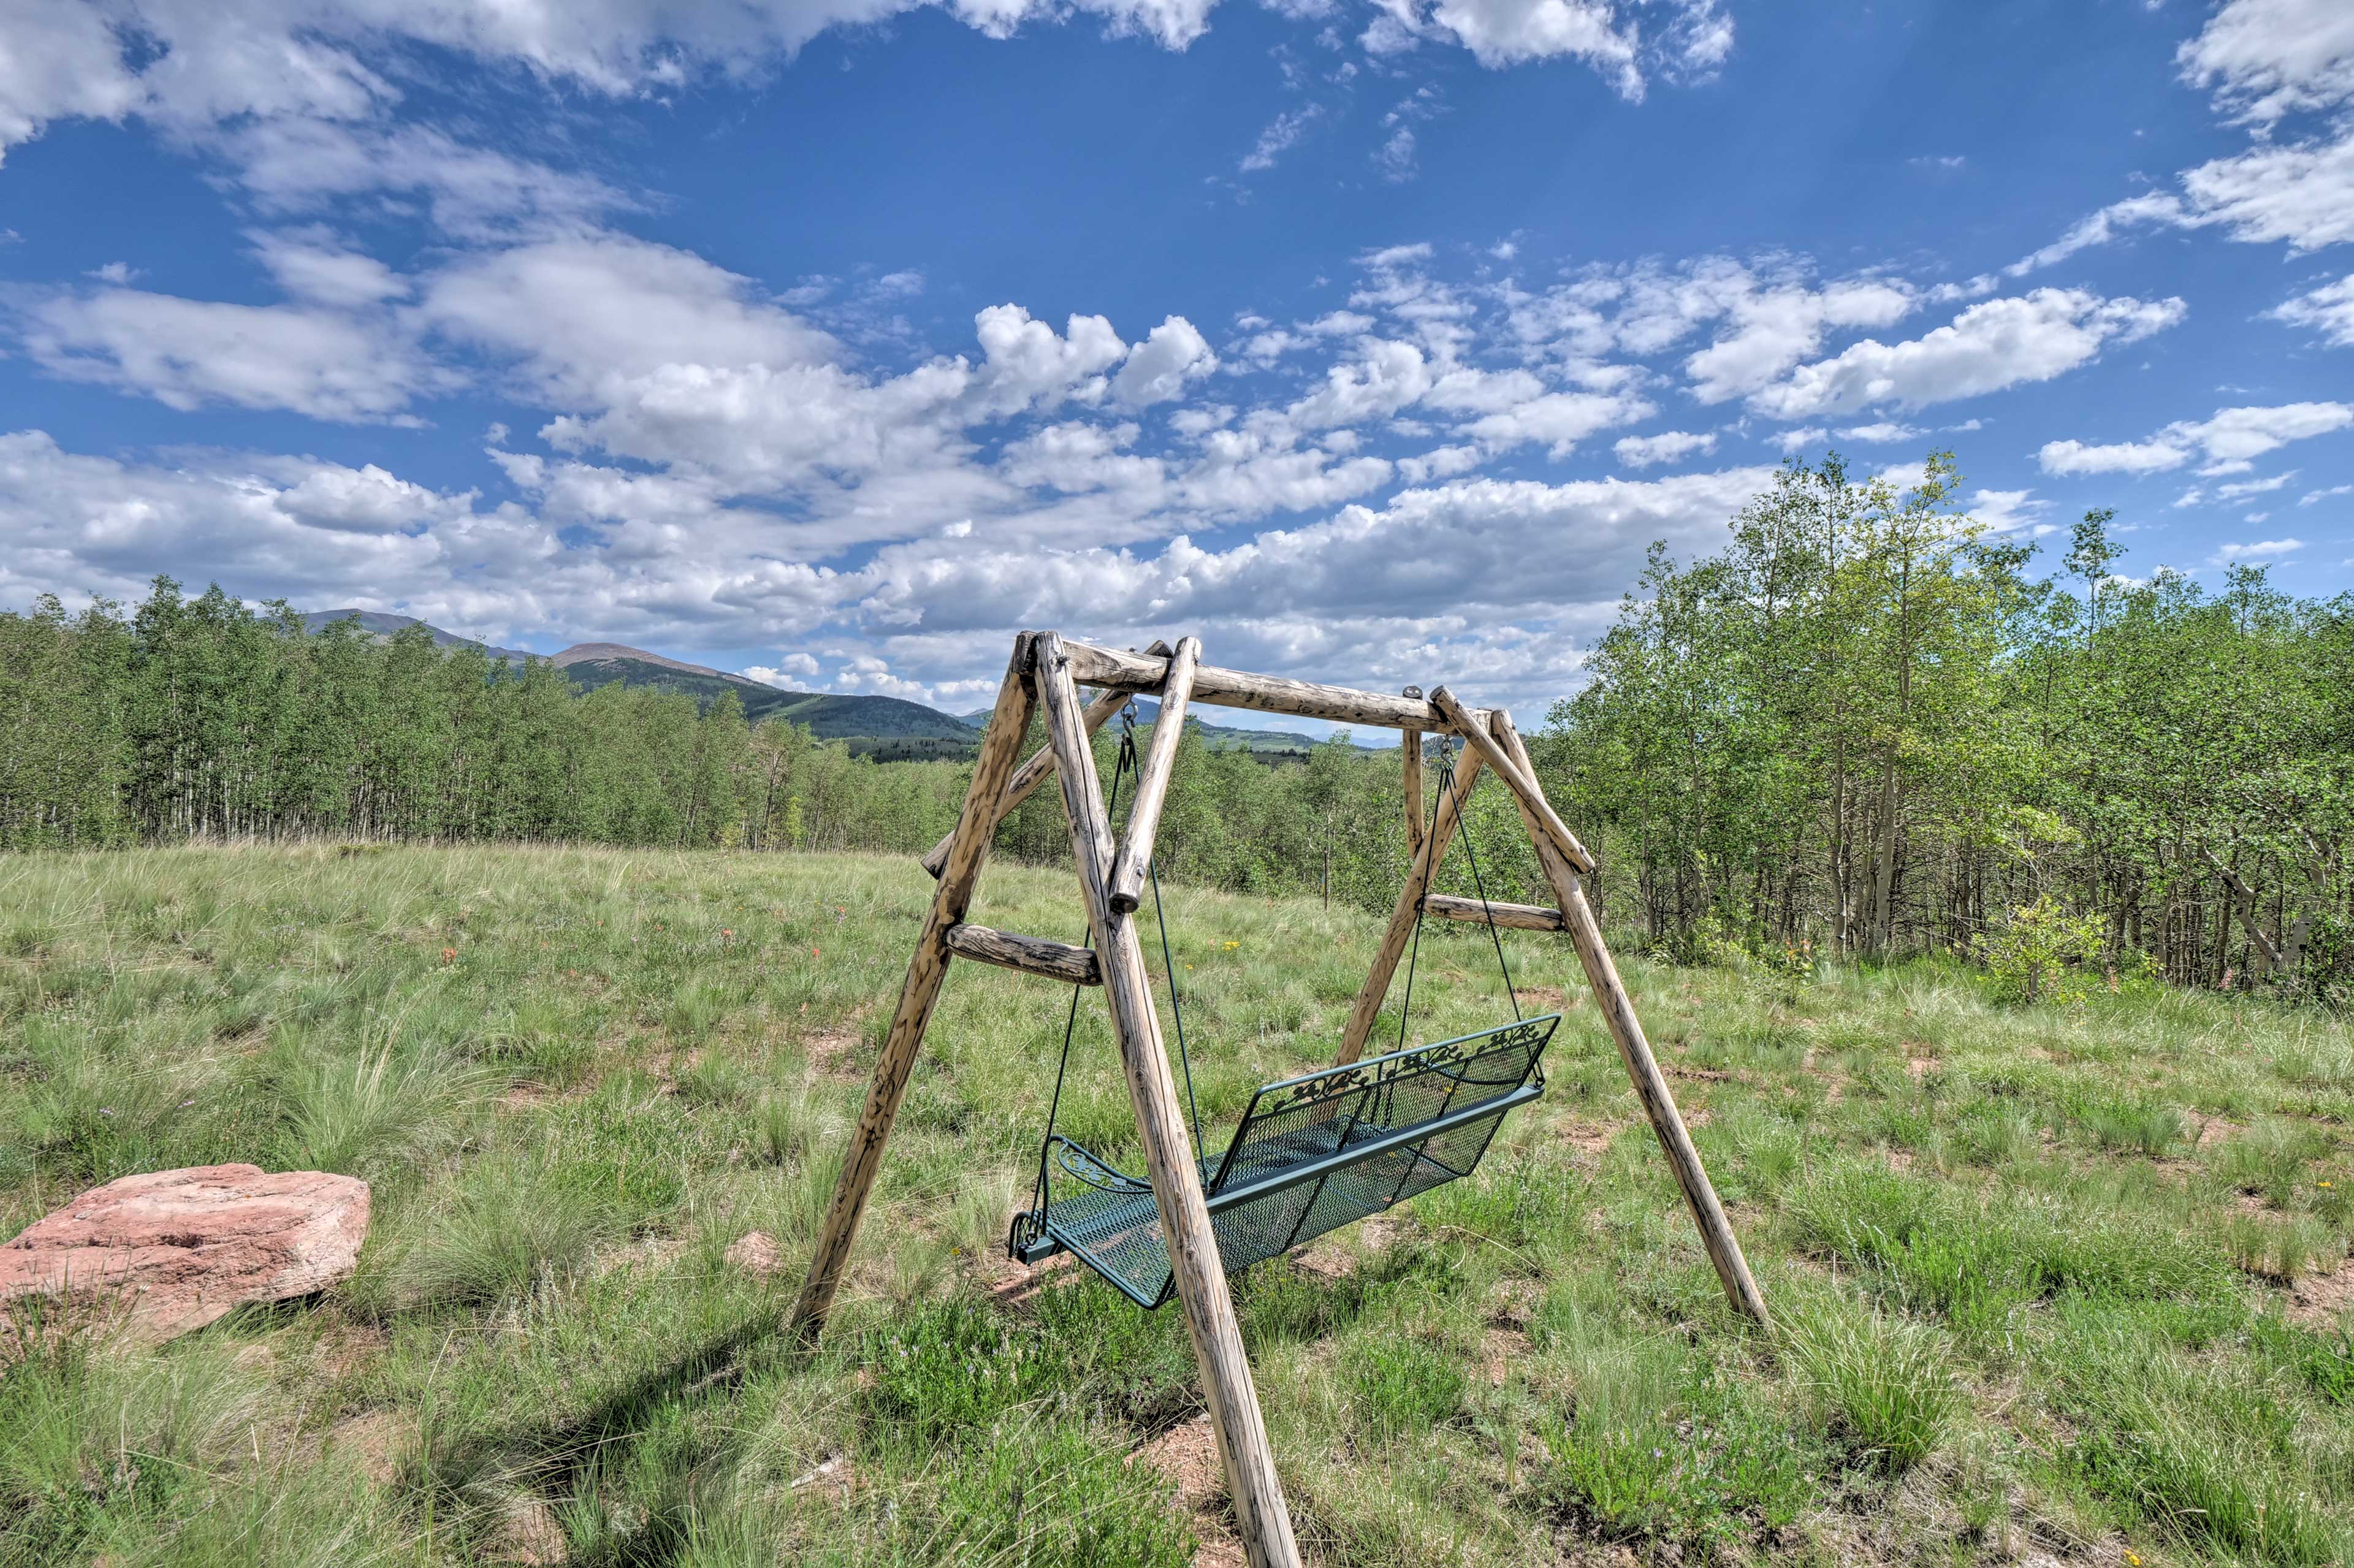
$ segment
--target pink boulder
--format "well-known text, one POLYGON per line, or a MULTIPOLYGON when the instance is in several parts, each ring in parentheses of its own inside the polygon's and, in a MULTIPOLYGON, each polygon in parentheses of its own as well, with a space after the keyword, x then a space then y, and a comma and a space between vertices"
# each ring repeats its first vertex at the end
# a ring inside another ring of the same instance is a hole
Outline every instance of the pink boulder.
POLYGON ((33 1296, 64 1299, 75 1311, 119 1323, 136 1338, 153 1343, 203 1327, 244 1303, 286 1299, 319 1290, 350 1277, 367 1229, 370 1196, 368 1184, 353 1177, 313 1171, 267 1173, 250 1164, 224 1164, 128 1176, 86 1192, 0 1246, 0 1305, 33 1296))

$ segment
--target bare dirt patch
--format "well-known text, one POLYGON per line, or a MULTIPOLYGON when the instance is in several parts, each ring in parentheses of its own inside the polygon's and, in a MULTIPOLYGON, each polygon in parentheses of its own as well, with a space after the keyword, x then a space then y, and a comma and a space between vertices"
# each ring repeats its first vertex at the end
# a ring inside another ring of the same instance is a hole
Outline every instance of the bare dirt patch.
POLYGON ((1176 1487, 1182 1507, 1188 1512, 1197 1545, 1193 1560, 1194 1568, 1242 1568, 1247 1560, 1233 1527, 1214 1434, 1206 1414, 1174 1426, 1138 1449, 1136 1458, 1161 1473, 1176 1487))
POLYGON ((337 1422, 327 1433, 327 1450, 349 1457, 362 1475, 377 1486, 391 1483, 416 1438, 412 1422, 397 1411, 375 1409, 337 1422))
POLYGON ((2203 1121, 2194 1140, 2194 1148, 2204 1149, 2244 1131, 2244 1126, 2232 1122, 2221 1118, 2208 1118, 2203 1121))
POLYGON ((859 1060, 864 1044, 862 1022, 866 1009, 861 1008, 833 1025, 801 1036, 799 1043, 815 1071, 826 1077, 840 1081, 859 1081, 867 1075, 859 1060))
POLYGON ((1343 1231, 1329 1234, 1292 1255, 1295 1266, 1327 1279, 1338 1279, 1352 1275, 1363 1260, 1383 1251, 1410 1228, 1407 1222, 1393 1213, 1375 1214, 1343 1231))
POLYGON ((2328 1274, 2307 1274, 2287 1290, 2285 1315, 2293 1324, 2318 1332, 2332 1331, 2354 1320, 2354 1266, 2343 1264, 2328 1274))

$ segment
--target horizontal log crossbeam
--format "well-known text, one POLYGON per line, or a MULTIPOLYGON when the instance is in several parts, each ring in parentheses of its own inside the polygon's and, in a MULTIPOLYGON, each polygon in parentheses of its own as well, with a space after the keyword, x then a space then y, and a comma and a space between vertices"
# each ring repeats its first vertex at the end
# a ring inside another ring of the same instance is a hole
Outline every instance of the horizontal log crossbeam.
POLYGON ((1423 899, 1424 913, 1439 917, 1484 924, 1491 922, 1499 927, 1535 931, 1560 932, 1566 928, 1565 919, 1560 909, 1545 906, 1489 901, 1432 893, 1423 899))
POLYGON ((958 956, 1067 984, 1101 986, 1102 975, 1097 954, 1091 949, 969 923, 959 923, 949 927, 943 938, 948 948, 958 956))
MULTIPOLYGON (((1354 725, 1427 732, 1464 733, 1429 700, 1384 694, 1204 665, 1196 668, 1190 694, 1192 702, 1354 725)), ((1166 678, 1170 659, 1066 641, 1062 646, 1076 682, 1108 691, 1148 693, 1158 690, 1166 678)), ((1484 727, 1486 712, 1478 709, 1469 717, 1484 727)))

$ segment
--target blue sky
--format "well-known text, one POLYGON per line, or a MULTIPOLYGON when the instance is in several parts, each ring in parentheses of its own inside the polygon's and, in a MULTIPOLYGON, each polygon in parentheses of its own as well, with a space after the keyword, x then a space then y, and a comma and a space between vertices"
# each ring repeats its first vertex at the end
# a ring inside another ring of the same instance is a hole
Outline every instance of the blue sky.
POLYGON ((1378 686, 1439 681, 1534 710, 1567 688, 1653 539, 1701 552, 1786 453, 1840 452, 1900 482, 1935 447, 1957 452, 1969 509, 1992 527, 2049 536, 2094 504, 2117 507, 2133 573, 2261 561, 2301 594, 2354 588, 2354 6, 2337 0, 1741 4, 1736 0, 1107 0, 908 5, 897 0, 30 0, 0 19, 0 604, 137 594, 158 570, 256 599, 397 610, 515 647, 622 640, 792 684, 979 705, 1017 628, 1043 625, 1127 644, 1192 630, 1214 662, 1378 686))

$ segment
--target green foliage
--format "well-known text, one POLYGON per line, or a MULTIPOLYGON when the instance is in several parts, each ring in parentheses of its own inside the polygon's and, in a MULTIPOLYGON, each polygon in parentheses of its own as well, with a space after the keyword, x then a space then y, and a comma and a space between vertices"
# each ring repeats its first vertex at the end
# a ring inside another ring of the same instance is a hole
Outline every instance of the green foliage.
POLYGON ((2022 1005, 2082 1002, 2086 993, 2083 982, 2070 979, 2072 966, 2091 963, 2102 953, 2102 935, 2097 919, 2066 913, 2049 894, 2031 904, 2015 908, 2005 925, 1982 938, 1980 952, 1999 1000, 2022 1005))

